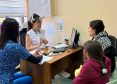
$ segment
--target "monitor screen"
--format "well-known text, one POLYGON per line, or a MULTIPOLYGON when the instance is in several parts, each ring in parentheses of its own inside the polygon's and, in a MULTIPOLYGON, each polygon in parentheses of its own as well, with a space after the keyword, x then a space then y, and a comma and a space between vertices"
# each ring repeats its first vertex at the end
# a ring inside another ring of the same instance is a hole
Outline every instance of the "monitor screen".
POLYGON ((78 29, 72 28, 71 41, 72 47, 77 47, 78 45, 79 35, 80 35, 78 31, 76 30, 78 29))
POLYGON ((77 31, 75 28, 72 28, 71 39, 71 44, 75 43, 74 42, 75 35, 77 31))

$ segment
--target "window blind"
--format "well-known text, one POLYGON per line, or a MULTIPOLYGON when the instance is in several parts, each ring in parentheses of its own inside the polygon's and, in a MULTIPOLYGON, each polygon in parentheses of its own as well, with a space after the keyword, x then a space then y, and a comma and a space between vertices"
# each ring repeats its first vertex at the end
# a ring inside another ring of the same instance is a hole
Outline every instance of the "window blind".
POLYGON ((27 16, 27 5, 26 0, 0 0, 0 17, 1 17, 4 16, 2 17, 9 16, 27 16))

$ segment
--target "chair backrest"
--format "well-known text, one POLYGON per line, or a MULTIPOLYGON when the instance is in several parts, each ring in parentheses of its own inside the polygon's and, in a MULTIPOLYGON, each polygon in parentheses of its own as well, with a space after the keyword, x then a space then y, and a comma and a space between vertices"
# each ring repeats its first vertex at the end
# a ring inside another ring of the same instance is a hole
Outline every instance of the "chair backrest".
POLYGON ((25 39, 27 31, 27 28, 23 28, 20 32, 20 42, 23 47, 25 47, 25 39))

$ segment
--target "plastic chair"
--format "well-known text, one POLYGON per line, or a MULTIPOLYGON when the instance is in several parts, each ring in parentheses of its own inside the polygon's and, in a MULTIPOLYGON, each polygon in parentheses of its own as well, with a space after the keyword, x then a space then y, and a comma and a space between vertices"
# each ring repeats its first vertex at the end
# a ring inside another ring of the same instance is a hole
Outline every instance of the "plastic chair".
POLYGON ((32 77, 30 76, 25 75, 24 73, 18 72, 14 74, 14 79, 13 84, 32 84, 32 77))

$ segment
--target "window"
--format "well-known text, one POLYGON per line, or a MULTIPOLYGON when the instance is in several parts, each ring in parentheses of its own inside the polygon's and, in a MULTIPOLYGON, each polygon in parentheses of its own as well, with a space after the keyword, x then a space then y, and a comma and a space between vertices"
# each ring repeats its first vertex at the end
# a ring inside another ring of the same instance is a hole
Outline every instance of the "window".
POLYGON ((0 0, 0 15, 1 17, 10 16, 27 16, 27 0, 0 0))

